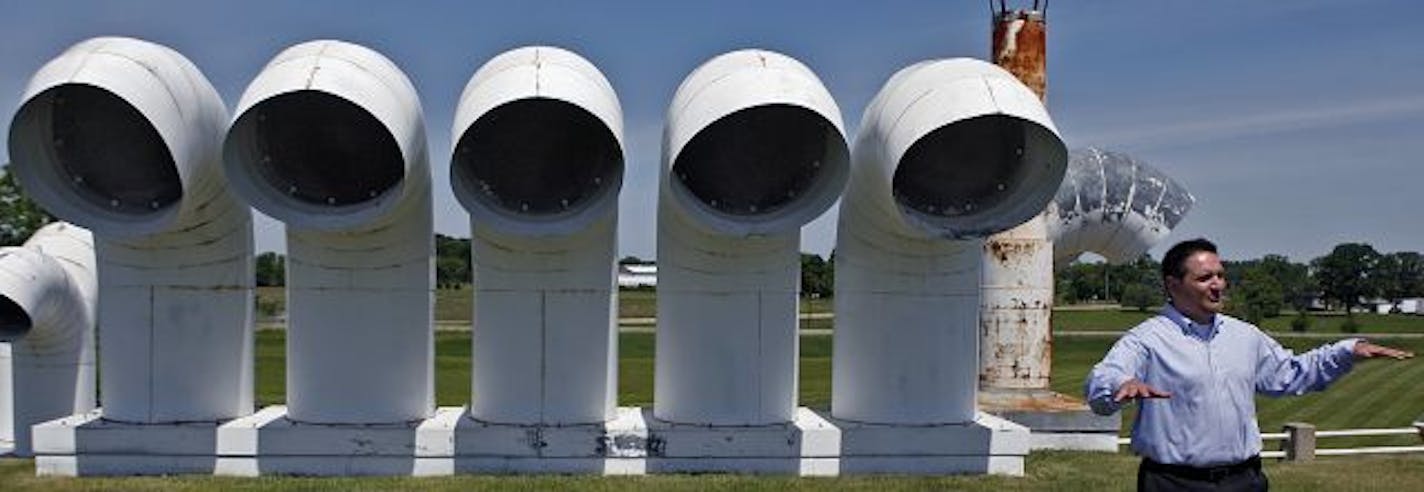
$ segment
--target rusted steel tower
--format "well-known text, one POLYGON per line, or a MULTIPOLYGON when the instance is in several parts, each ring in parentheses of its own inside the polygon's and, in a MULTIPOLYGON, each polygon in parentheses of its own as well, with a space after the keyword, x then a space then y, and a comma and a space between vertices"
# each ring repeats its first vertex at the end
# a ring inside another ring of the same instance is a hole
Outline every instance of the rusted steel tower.
MULTIPOLYGON (((1011 419, 1034 430, 1034 448, 1115 449, 1116 419, 1103 419, 1089 412, 1081 401, 1050 391, 1052 334, 1050 322, 1053 299, 1053 246, 1049 238, 1044 214, 1040 214, 1017 227, 990 237, 985 243, 981 295, 980 391, 978 399, 982 410, 1011 419)), ((993 16, 992 61, 1010 72, 1046 101, 1046 0, 1033 2, 1031 9, 1009 9, 1005 1, 989 1, 993 16)))

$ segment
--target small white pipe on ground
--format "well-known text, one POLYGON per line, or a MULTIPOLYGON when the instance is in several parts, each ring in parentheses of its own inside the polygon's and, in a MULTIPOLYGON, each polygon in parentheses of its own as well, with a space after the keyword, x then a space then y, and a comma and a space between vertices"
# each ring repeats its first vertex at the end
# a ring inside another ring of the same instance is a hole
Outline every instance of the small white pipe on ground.
POLYGON ((253 246, 250 210, 229 193, 220 165, 220 145, 227 112, 215 89, 192 63, 172 49, 137 39, 106 37, 80 42, 40 69, 30 82, 10 129, 9 149, 15 173, 33 199, 56 216, 93 231, 99 283, 101 399, 105 420, 139 423, 220 421, 252 412, 252 357, 253 246))
POLYGON ((602 422, 616 417, 617 351, 615 268, 617 207, 624 166, 621 107, 613 88, 595 66, 570 51, 542 46, 518 48, 498 55, 477 70, 463 92, 455 115, 451 181, 456 197, 471 214, 473 271, 472 390, 471 416, 482 421, 531 425, 560 425, 602 422))
POLYGON ((742 50, 721 55, 703 64, 681 83, 669 108, 664 140, 658 212, 658 261, 657 338, 654 415, 664 421, 710 425, 759 425, 792 421, 796 407, 797 339, 800 228, 826 210, 839 197, 847 178, 848 156, 840 112, 828 91, 808 68, 788 56, 764 50, 742 50))
POLYGON ((832 413, 836 418, 858 422, 925 425, 972 422, 975 417, 978 376, 979 304, 982 238, 1018 225, 1040 212, 1056 191, 1066 165, 1066 150, 1039 97, 1004 69, 976 59, 926 61, 896 72, 867 107, 856 142, 851 181, 841 207, 837 241, 832 413))
POLYGON ((424 419, 433 413, 433 238, 430 179, 421 106, 414 86, 393 62, 372 50, 346 42, 324 40, 298 44, 279 53, 249 85, 241 99, 224 146, 225 168, 237 192, 257 209, 287 224, 287 402, 289 419, 311 423, 389 423, 424 419))
POLYGON ((8 342, 10 359, 0 364, 0 415, 0 441, 12 441, 15 455, 31 456, 30 426, 38 423, 94 409, 96 399, 94 337, 97 284, 92 236, 87 230, 58 221, 39 229, 23 246, 0 249, 0 342, 8 342))

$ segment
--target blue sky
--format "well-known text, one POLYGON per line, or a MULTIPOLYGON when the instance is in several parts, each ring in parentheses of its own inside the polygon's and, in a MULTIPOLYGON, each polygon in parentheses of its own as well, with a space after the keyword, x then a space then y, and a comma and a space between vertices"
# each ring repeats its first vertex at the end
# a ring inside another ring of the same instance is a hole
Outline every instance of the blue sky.
MULTIPOLYGON (((1424 251, 1424 28, 1424 3, 1407 1, 1290 1, 1163 0, 1050 2, 1048 107, 1070 146, 1095 145, 1136 155, 1186 184, 1199 202, 1168 241, 1204 235, 1217 241, 1227 258, 1244 259, 1277 252, 1303 262, 1346 240, 1368 242, 1381 251, 1424 251)), ((550 44, 574 50, 598 65, 618 92, 624 109, 627 171, 620 204, 620 254, 654 257, 656 187, 661 132, 666 106, 681 79, 705 60, 732 49, 759 47, 787 53, 813 68, 836 98, 852 136, 868 101, 894 70, 930 58, 987 56, 990 22, 985 1, 659 2, 607 1, 603 2, 61 1, 31 2, 0 0, 0 135, 5 135, 25 82, 37 68, 70 45, 96 35, 126 35, 165 44, 185 54, 201 68, 231 106, 267 60, 287 46, 312 39, 337 38, 382 51, 406 71, 421 93, 431 149, 437 231, 467 237, 469 220, 448 189, 449 131, 459 92, 476 68, 495 54, 523 45, 550 44)), ((834 246, 835 208, 804 229, 802 249, 824 254, 834 246)), ((258 250, 282 248, 282 225, 264 217, 258 224, 258 250)))

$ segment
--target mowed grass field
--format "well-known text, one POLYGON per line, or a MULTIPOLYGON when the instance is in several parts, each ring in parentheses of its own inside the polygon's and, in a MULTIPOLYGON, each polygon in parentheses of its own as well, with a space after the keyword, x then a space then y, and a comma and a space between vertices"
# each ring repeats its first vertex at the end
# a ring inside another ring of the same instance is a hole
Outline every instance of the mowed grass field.
MULTIPOLYGON (((436 478, 304 478, 272 477, 241 479, 203 477, 58 479, 34 477, 31 460, 0 460, 0 489, 89 490, 198 490, 221 489, 327 490, 419 490, 572 488, 598 490, 945 490, 1131 490, 1137 459, 1129 454, 1038 452, 1029 457, 1026 477, 846 477, 830 479, 720 475, 689 476, 599 477, 530 476, 514 477, 467 476, 436 478)), ((1424 411, 1424 358, 1402 362, 1368 361, 1326 392, 1303 397, 1258 400, 1261 427, 1269 433, 1288 421, 1308 421, 1323 429, 1407 426, 1424 411)), ((1352 490, 1406 490, 1424 483, 1424 454, 1384 457, 1330 457, 1307 464, 1268 462, 1267 469, 1273 484, 1280 490, 1317 489, 1352 490)), ((653 402, 654 333, 625 333, 620 336, 619 405, 648 407, 653 402)), ((438 405, 463 406, 470 398, 470 333, 447 330, 436 334, 438 405)), ((1113 342, 1115 337, 1078 335, 1057 338, 1054 347, 1054 389, 1065 394, 1080 394, 1082 378, 1113 342)), ((800 401, 804 405, 825 410, 830 404, 831 335, 803 335, 800 350, 800 401)), ((284 401, 284 331, 263 329, 257 335, 257 399, 263 406, 284 401)), ((1419 443, 1419 438, 1404 436, 1393 438, 1323 439, 1321 447, 1340 447, 1419 443)), ((1424 353, 1424 338, 1381 340, 1424 353)), ((1301 350, 1321 341, 1283 338, 1284 344, 1301 350)))
MULTIPOLYGON (((825 479, 723 475, 620 477, 523 476, 511 477, 471 476, 432 478, 305 478, 271 477, 240 479, 206 477, 61 479, 34 477, 32 460, 0 460, 0 490, 204 490, 215 489, 336 490, 576 489, 617 490, 1131 490, 1138 459, 1127 453, 1034 452, 1028 459, 1026 477, 848 477, 825 479)), ((1424 358, 1401 362, 1369 360, 1326 392, 1291 398, 1258 398, 1259 421, 1264 432, 1275 432, 1287 421, 1307 421, 1322 429, 1407 427, 1424 412, 1424 358)), ((1409 490, 1424 482, 1424 454, 1394 456, 1330 457, 1304 464, 1268 461, 1267 471, 1276 489, 1409 490)), ((1064 332, 1121 331, 1138 323, 1151 313, 1115 310, 1056 310, 1054 349, 1054 390, 1079 396, 1084 376, 1115 340, 1115 335, 1068 334, 1064 332)), ((619 336, 619 405, 652 406, 655 333, 625 332, 619 336)), ((470 400, 470 337, 468 331, 441 331, 436 334, 436 398, 440 406, 462 406, 470 400)), ((823 332, 801 336, 799 403, 824 410, 830 403, 832 336, 823 332)), ((281 404, 285 398, 285 333, 280 330, 259 330, 256 349, 257 400, 260 405, 281 404)), ((1424 317, 1357 315, 1365 332, 1424 333, 1424 317)), ((470 288, 438 291, 437 320, 468 321, 470 288)), ((655 293, 631 290, 620 295, 622 317, 655 316, 655 293)), ((1418 436, 1320 439, 1320 447, 1420 444, 1418 436)), ((1307 350, 1328 340, 1279 334, 1278 339, 1291 349, 1307 350)), ((1376 341, 1424 353, 1424 338, 1379 337, 1376 341)), ((1338 317, 1317 317, 1311 332, 1338 334, 1338 317)), ((829 298, 802 304, 802 312, 830 312, 829 298)), ((1270 331, 1288 331, 1289 316, 1262 323, 1270 331)), ((833 328, 831 319, 802 320, 802 328, 833 328)), ((281 298, 281 288, 261 290, 260 296, 281 298)), ((1124 436, 1134 413, 1130 406, 1124 413, 1124 436)))

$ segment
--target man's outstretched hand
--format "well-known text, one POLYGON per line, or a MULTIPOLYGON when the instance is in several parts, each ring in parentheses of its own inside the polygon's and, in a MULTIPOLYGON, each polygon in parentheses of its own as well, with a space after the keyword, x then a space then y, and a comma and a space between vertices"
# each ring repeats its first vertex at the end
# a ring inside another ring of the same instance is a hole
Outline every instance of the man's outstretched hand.
MULTIPOLYGON (((1124 382, 1114 396, 1114 402, 1122 402, 1127 399, 1152 398, 1171 398, 1170 392, 1159 390, 1148 385, 1134 378, 1124 382)), ((1364 344, 1361 342, 1356 345, 1364 344)))
POLYGON ((1353 351, 1355 358, 1359 359, 1364 358, 1387 357, 1399 360, 1412 358, 1415 355, 1411 352, 1384 346, 1378 345, 1362 340, 1354 345, 1353 351))

